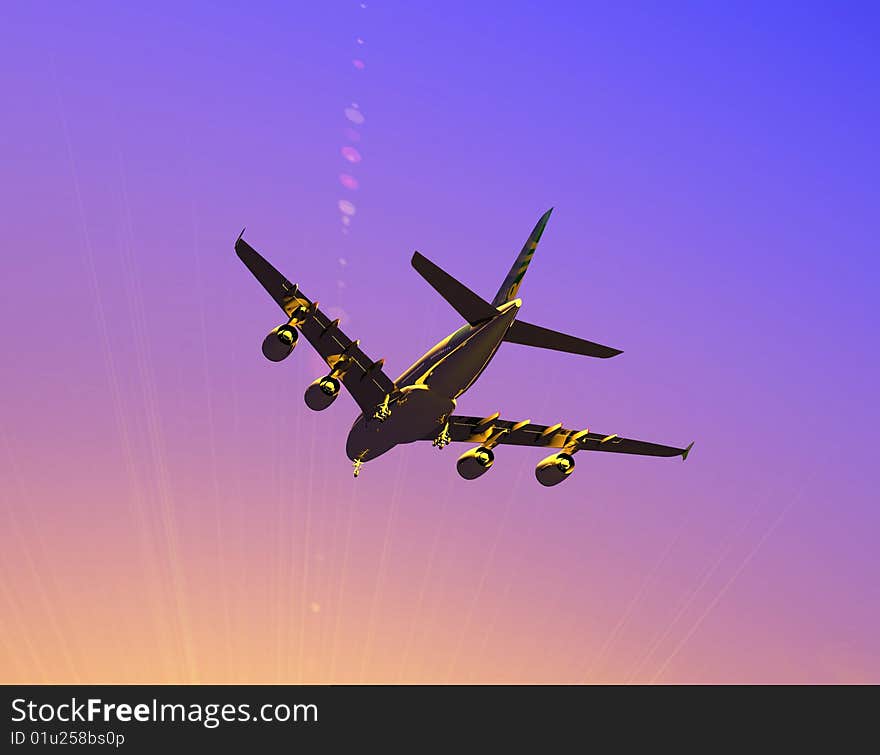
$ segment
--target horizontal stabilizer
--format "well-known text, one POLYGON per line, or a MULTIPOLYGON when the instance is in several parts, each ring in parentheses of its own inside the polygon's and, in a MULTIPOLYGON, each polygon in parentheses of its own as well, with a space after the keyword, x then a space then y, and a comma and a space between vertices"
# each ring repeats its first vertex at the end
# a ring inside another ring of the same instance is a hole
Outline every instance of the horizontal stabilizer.
POLYGON ((601 358, 608 358, 621 354, 621 350, 616 349, 528 323, 520 320, 515 320, 504 338, 505 341, 535 347, 601 358))
POLYGON ((413 266, 416 270, 466 321, 472 324, 489 319, 497 314, 497 310, 478 295, 416 251, 411 260, 413 266))

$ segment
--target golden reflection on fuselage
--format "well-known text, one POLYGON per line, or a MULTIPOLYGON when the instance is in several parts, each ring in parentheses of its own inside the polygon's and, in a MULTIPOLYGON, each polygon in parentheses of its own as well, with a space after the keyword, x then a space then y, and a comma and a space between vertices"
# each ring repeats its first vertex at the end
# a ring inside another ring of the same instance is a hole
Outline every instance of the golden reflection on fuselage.
POLYGON ((430 370, 431 366, 465 340, 474 329, 470 324, 466 324, 439 342, 427 352, 415 363, 408 368, 395 382, 398 387, 403 387, 414 384, 430 370))
POLYGON ((517 299, 498 307, 498 314, 489 320, 474 325, 466 324, 438 343, 396 380, 398 387, 422 383, 443 390, 451 398, 457 398, 478 378, 496 352, 518 311, 521 301, 517 299))

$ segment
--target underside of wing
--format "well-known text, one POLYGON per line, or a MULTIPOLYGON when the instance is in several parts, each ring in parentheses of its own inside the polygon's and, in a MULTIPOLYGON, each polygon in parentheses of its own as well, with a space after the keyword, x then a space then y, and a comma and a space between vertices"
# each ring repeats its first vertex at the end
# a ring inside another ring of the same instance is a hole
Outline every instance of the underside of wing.
POLYGON ((534 424, 529 421, 517 422, 501 419, 496 415, 483 418, 454 415, 449 417, 449 436, 452 441, 497 445, 514 445, 563 449, 568 453, 584 450, 662 457, 687 457, 691 447, 681 448, 622 437, 615 434, 607 435, 581 430, 568 429, 559 424, 549 426, 534 424))
POLYGON ((339 327, 339 320, 332 320, 320 310, 316 301, 312 301, 294 284, 289 281, 240 236, 235 245, 236 253, 286 315, 290 324, 296 326, 338 377, 364 412, 374 410, 394 389, 394 383, 383 371, 384 360, 374 361, 361 350, 358 341, 352 341, 339 327))

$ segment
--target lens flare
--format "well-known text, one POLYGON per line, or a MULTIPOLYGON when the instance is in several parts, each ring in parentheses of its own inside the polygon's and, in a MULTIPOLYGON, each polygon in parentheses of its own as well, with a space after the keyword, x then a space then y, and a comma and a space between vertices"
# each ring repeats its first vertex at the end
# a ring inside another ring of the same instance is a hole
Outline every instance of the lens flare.
POLYGON ((345 117, 351 122, 357 125, 360 125, 364 123, 365 119, 363 115, 359 110, 354 107, 349 107, 344 110, 345 117))
POLYGON ((342 199, 344 200, 339 200, 338 205, 339 209, 344 215, 351 216, 355 214, 356 210, 355 206, 352 202, 342 199))
POLYGON ((359 152, 353 147, 346 146, 341 149, 341 153, 344 158, 349 162, 355 164, 360 162, 362 158, 359 152))
POLYGON ((365 64, 363 60, 359 59, 353 59, 352 63, 355 68, 361 70, 365 69, 365 64))
POLYGON ((339 175, 339 179, 341 184, 346 188, 352 190, 357 190, 359 186, 358 181, 354 177, 349 174, 344 173, 339 175))

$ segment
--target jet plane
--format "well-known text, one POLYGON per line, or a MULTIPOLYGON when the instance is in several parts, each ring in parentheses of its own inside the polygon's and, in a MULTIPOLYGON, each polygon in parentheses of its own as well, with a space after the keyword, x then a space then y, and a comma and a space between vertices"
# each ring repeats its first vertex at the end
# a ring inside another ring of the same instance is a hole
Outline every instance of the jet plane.
POLYGON ((479 478, 494 465, 494 449, 502 444, 554 449, 553 453, 536 464, 535 477, 543 486, 554 486, 566 480, 574 470, 574 454, 584 450, 686 459, 693 445, 679 448, 581 429, 502 419, 498 411, 484 417, 455 415, 457 401, 480 376, 504 341, 604 359, 619 355, 622 351, 548 329, 518 319, 521 301, 516 295, 553 209, 540 218, 491 303, 487 301, 418 252, 413 253, 412 266, 465 320, 465 324, 422 356, 394 381, 383 371, 384 359, 374 360, 341 330, 339 318, 331 320, 299 287, 288 280, 240 236, 234 245, 237 255, 283 311, 286 319, 265 337, 261 350, 268 360, 279 363, 291 354, 301 333, 327 364, 329 372, 309 385, 304 396, 306 405, 317 412, 328 408, 345 387, 361 410, 349 433, 345 449, 357 478, 363 465, 402 444, 428 440, 439 449, 454 441, 474 445, 457 459, 457 472, 467 480, 479 478))

